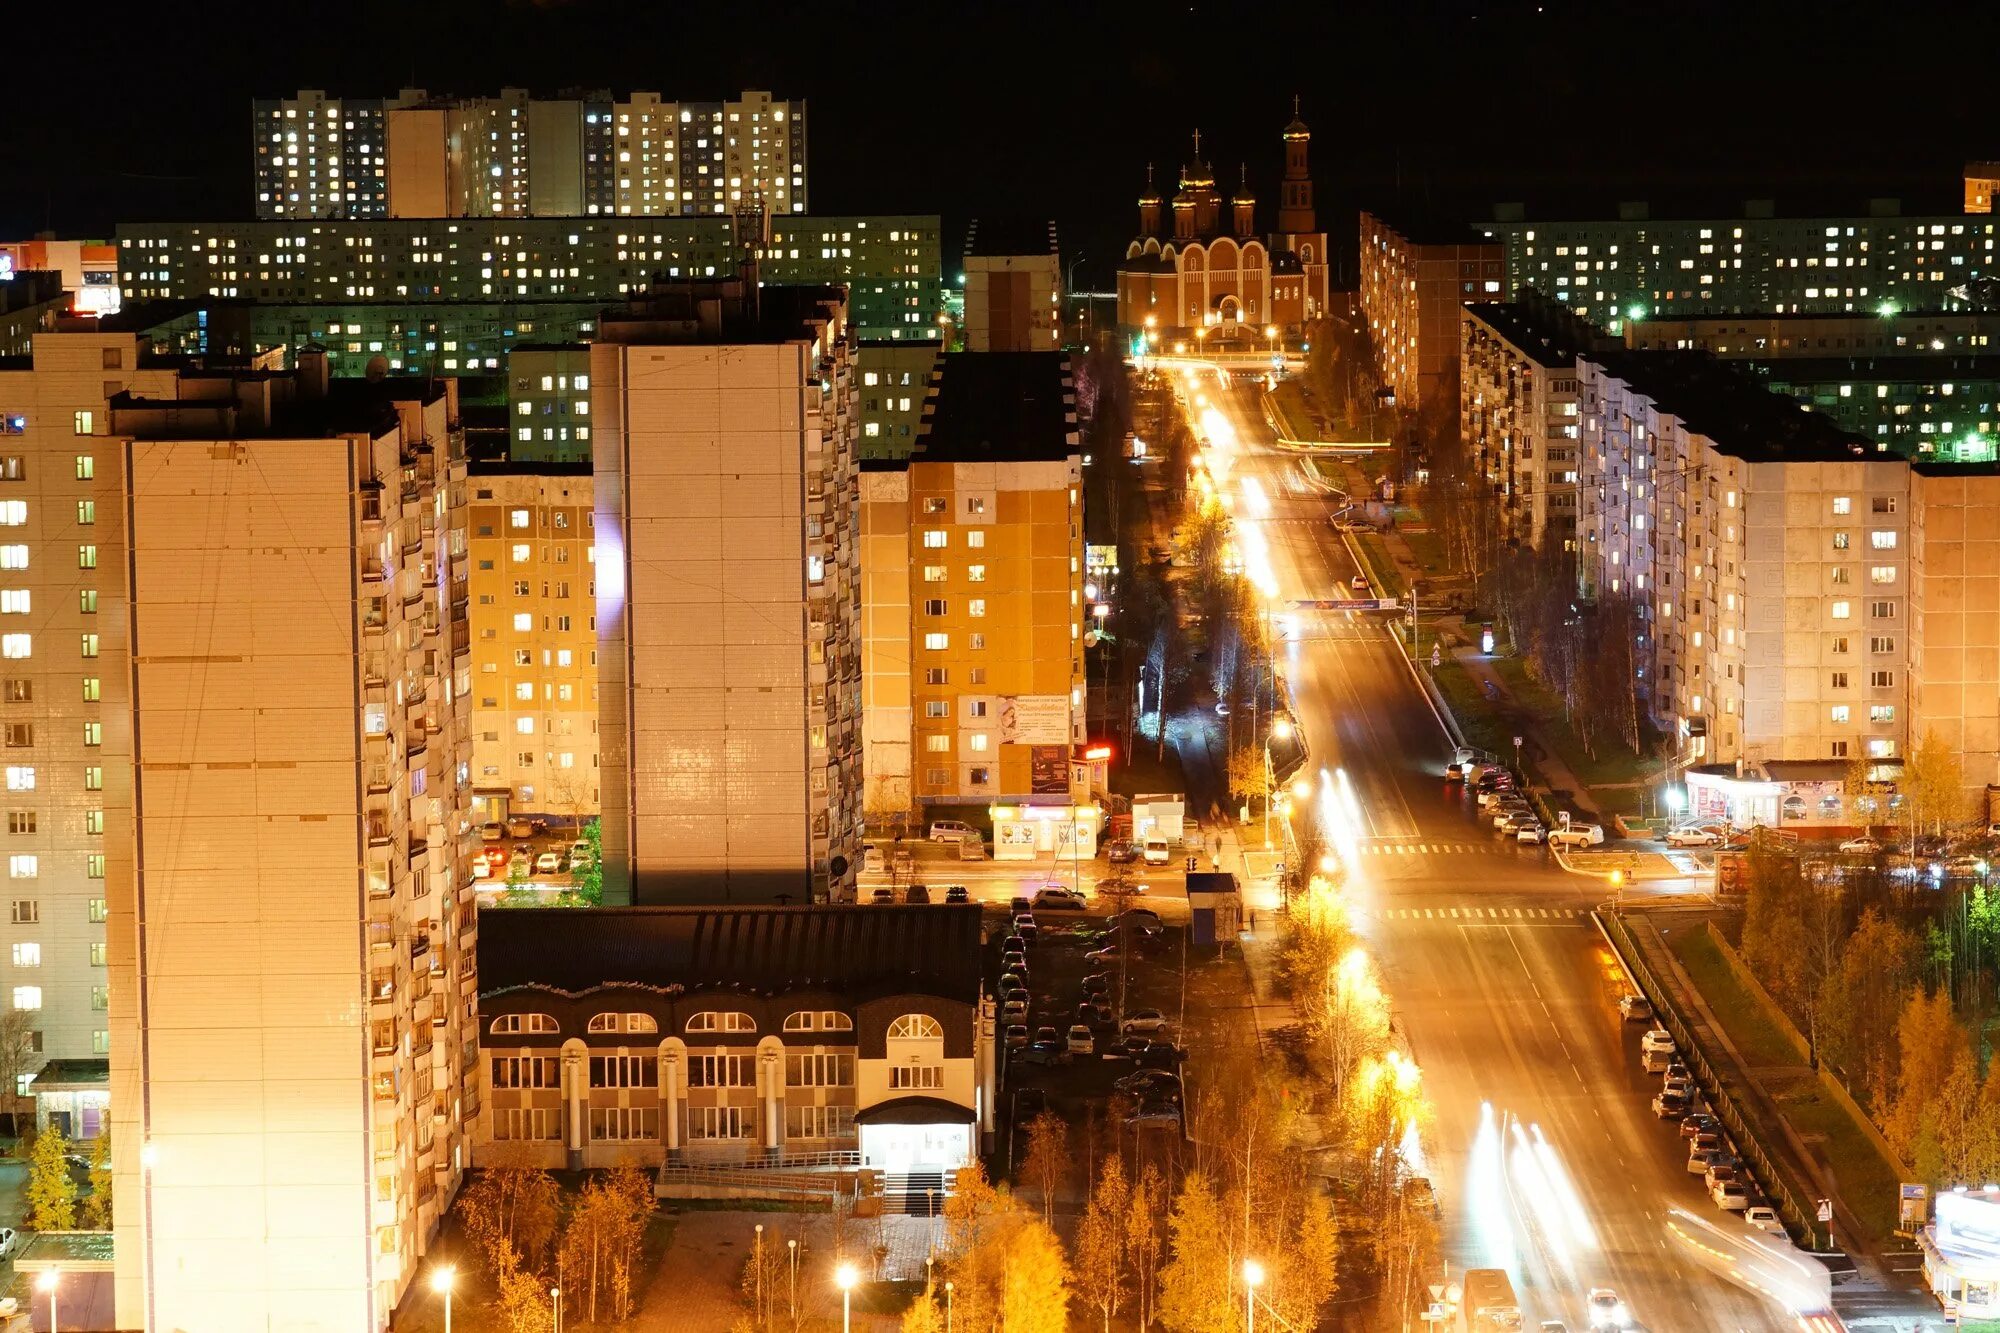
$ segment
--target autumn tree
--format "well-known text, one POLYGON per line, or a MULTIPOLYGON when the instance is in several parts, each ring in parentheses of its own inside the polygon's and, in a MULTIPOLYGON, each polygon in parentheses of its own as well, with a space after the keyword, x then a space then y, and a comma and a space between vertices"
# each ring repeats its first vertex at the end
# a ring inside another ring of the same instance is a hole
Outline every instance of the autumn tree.
POLYGON ((1865 907, 1844 945, 1839 963, 1822 984, 1822 1057, 1844 1072, 1859 1095, 1866 1095, 1879 1118, 1889 1105, 1894 1092, 1897 1061, 1897 1022, 1916 981, 1921 958, 1919 941, 1913 931, 1886 918, 1875 906, 1865 907))
POLYGON ((900 1322, 900 1333, 945 1333, 945 1312, 932 1286, 926 1286, 906 1309, 900 1322))
POLYGON ((69 1140, 58 1126, 52 1123, 36 1135, 30 1155, 29 1172, 25 1188, 26 1224, 37 1231, 72 1230, 76 1224, 77 1186, 68 1168, 69 1140))
POLYGON ((1954 1014, 1949 992, 1942 987, 1931 993, 1919 989, 1910 996, 1896 1027, 1899 1062, 1896 1094, 1882 1123, 1883 1132, 1903 1160, 1909 1161, 1928 1129, 1935 1138, 1935 1127, 1927 1119, 1940 1090, 1945 1086, 1969 1045, 1967 1033, 1954 1014))
POLYGON ((1166 1205, 1166 1185, 1155 1165, 1149 1161, 1144 1166, 1132 1188, 1126 1211, 1125 1232, 1126 1271, 1130 1277, 1140 1328, 1148 1328, 1155 1317, 1164 1244, 1162 1232, 1162 1214, 1166 1205))
POLYGON ((1964 821, 1969 806, 1961 755, 1941 739, 1933 729, 1927 728, 1906 759, 1900 786, 1913 833, 1937 835, 1964 821))
POLYGON ((1083 1289, 1084 1299, 1101 1317, 1105 1333, 1109 1333, 1111 1321, 1118 1314, 1126 1285, 1127 1241, 1131 1193, 1120 1158, 1115 1153, 1104 1160, 1077 1228, 1074 1248, 1077 1269, 1089 1278, 1083 1289))
POLYGON ((32 1072, 38 1063, 34 1011, 10 1008, 0 1012, 0 1108, 4 1108, 6 1125, 9 1133, 20 1133, 18 1110, 22 1100, 18 1093, 23 1077, 32 1072))
POLYGON ((1218 1241, 1226 1225, 1215 1194, 1206 1176, 1198 1170, 1187 1173, 1168 1218, 1172 1258, 1160 1272, 1159 1321, 1175 1333, 1219 1333, 1235 1328, 1235 1285, 1228 1247, 1218 1241))
POLYGON ((532 1273, 541 1271, 556 1231, 560 1190, 549 1173, 534 1165, 523 1147, 496 1143, 490 1160, 461 1192, 457 1206, 463 1230, 481 1253, 497 1280, 502 1269, 501 1253, 511 1253, 516 1265, 532 1273))
POLYGON ((1042 1201, 1042 1216, 1045 1224, 1052 1225, 1056 1195, 1068 1179, 1070 1164, 1069 1129, 1067 1121, 1052 1111, 1044 1109, 1027 1123, 1027 1147, 1023 1168, 1025 1177, 1033 1183, 1042 1201))
POLYGON ((566 1297, 594 1323, 598 1318, 601 1299, 612 1320, 624 1320, 629 1311, 633 1272, 637 1262, 646 1219, 654 1206, 649 1181, 634 1167, 622 1166, 584 1184, 572 1206, 559 1251, 561 1271, 568 1274, 566 1297))
POLYGON ((113 1186, 111 1156, 111 1131, 107 1123, 92 1142, 89 1159, 89 1194, 83 1198, 81 1207, 82 1227, 88 1230, 110 1230, 113 1222, 113 1186))
POLYGON ((1001 1296, 1001 1324, 1008 1333, 1062 1333, 1066 1329, 1069 1273, 1060 1244, 1049 1225, 1028 1215, 1013 1228, 1005 1252, 1001 1296))

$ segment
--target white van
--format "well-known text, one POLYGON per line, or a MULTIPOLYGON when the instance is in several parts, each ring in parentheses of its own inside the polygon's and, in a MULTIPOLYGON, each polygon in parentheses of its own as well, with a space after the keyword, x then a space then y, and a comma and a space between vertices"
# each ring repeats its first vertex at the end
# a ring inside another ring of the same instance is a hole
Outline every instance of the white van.
POLYGON ((1573 822, 1565 827, 1551 831, 1548 841, 1553 845, 1567 847, 1584 847, 1600 845, 1605 841, 1605 833, 1602 825, 1573 822))
POLYGON ((929 827, 929 840, 934 843, 956 844, 980 840, 979 834, 969 825, 960 821, 950 820, 940 820, 932 823, 929 827))
POLYGON ((1142 841, 1142 860, 1149 865, 1166 865, 1172 860, 1172 846, 1164 835, 1157 833, 1149 833, 1142 841))

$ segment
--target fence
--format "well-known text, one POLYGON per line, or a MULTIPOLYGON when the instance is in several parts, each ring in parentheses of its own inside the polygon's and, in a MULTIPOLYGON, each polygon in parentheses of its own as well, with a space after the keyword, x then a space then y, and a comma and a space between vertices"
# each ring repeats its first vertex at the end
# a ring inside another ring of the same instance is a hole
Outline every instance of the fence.
POLYGON ((1830 1227, 1817 1221, 1816 1213, 1803 1205, 1711 1065, 1690 1027, 1673 1003, 1671 993, 1657 980, 1632 940, 1621 917, 1599 911, 1591 915, 1673 1039, 1702 1093, 1750 1168, 1751 1175, 1795 1235, 1803 1238, 1807 1248, 1824 1252, 1832 1249, 1830 1227))

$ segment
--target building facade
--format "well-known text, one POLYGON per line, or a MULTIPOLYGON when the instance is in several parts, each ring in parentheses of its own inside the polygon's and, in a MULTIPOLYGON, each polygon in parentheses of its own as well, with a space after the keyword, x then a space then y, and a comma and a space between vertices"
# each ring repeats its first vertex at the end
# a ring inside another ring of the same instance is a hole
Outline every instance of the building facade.
POLYGON ((1118 270, 1118 323, 1129 333, 1144 330, 1184 339, 1261 340, 1268 325, 1294 331, 1331 309, 1326 236, 1316 226, 1309 158, 1310 129, 1296 116, 1283 132, 1284 172, 1277 231, 1262 235, 1256 233, 1256 200, 1245 180, 1226 201, 1195 135, 1192 164, 1183 168, 1176 194, 1169 204, 1149 184, 1139 200, 1140 228, 1118 270))
POLYGON ((905 342, 868 339, 857 343, 856 365, 861 387, 858 402, 862 459, 892 459, 906 457, 916 447, 931 379, 944 349, 941 342, 905 342))
POLYGON ((998 1081, 993 1010, 982 985, 977 907, 777 908, 531 909, 492 914, 483 941, 479 1022, 486 1038, 479 1152, 508 1143, 553 1170, 670 1163, 689 1166, 797 1160, 935 1177, 938 1192, 990 1142, 998 1081))
POLYGON ((1503 287, 1499 249, 1467 232, 1423 231, 1390 223, 1363 209, 1359 216, 1359 300, 1381 376, 1401 407, 1417 411, 1427 403, 1449 405, 1457 403, 1461 331, 1459 308, 1467 303, 1498 300, 1503 287))
POLYGON ((1082 456, 1070 369, 1063 353, 963 353, 944 356, 917 452, 899 463, 873 463, 861 476, 865 808, 883 819, 934 805, 1039 804, 1065 806, 1088 798, 1072 763, 1084 742, 1082 456))
MULTIPOLYGON (((510 336, 541 343, 587 337, 600 307, 646 289, 655 278, 699 278, 732 275, 746 247, 732 218, 712 216, 623 220, 600 218, 495 218, 120 224, 117 239, 124 300, 209 300, 223 298, 286 310, 281 327, 349 354, 338 368, 354 374, 374 355, 386 356, 389 366, 445 373, 501 366, 510 336), (475 361, 464 320, 496 340, 475 361)), ((845 285, 861 337, 934 340, 943 284, 938 217, 883 215, 773 218, 767 242, 754 245, 765 282, 845 285)))
POLYGON ((1500 536, 1539 550, 1552 543, 1561 549, 1574 549, 1580 424, 1577 332, 1520 305, 1480 303, 1460 307, 1462 341, 1460 426, 1463 443, 1476 474, 1485 480, 1497 502, 1500 536))
POLYGON ((133 645, 129 754, 106 801, 117 835, 107 838, 118 1326, 132 1328, 381 1330, 412 1279, 469 1160, 465 1125, 478 1117, 475 920, 467 855, 469 641, 465 616, 462 440, 452 385, 331 382, 311 364, 297 376, 183 378, 154 397, 137 385, 113 399, 105 453, 115 513, 124 517, 123 581, 132 591, 124 624, 105 636, 133 645), (219 1067, 233 1092, 226 1115, 217 1109, 219 1067))
POLYGON ((998 219, 974 219, 970 226, 961 259, 964 294, 963 344, 966 351, 1030 352, 1059 350, 1062 337, 1063 272, 1054 222, 1013 225, 998 219))
POLYGON ((667 287, 607 317, 590 355, 597 530, 604 867, 607 902, 817 902, 851 889, 859 848, 860 784, 856 391, 852 339, 838 289, 762 287, 750 269, 742 279, 667 287))
POLYGON ((592 465, 587 460, 565 462, 475 462, 468 471, 469 626, 472 640, 472 821, 501 822, 514 814, 539 814, 572 826, 598 815, 600 798, 597 734, 599 695, 592 465))
POLYGON ((253 146, 258 218, 689 216, 804 213, 807 205, 806 103, 752 90, 727 101, 668 102, 655 92, 637 91, 622 99, 603 91, 538 98, 523 89, 509 87, 490 97, 432 97, 420 89, 406 89, 393 98, 342 98, 317 90, 253 102, 253 146))

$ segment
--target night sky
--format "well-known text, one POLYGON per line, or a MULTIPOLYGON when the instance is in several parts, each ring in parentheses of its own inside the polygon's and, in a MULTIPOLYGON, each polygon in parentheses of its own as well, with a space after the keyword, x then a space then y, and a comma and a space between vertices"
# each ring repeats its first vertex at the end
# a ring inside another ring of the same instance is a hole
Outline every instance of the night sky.
POLYGON ((1907 211, 1958 208, 1957 172, 1967 157, 2000 157, 2000 99, 1990 62, 2000 43, 2000 4, 1445 3, 1092 5, 1088 3, 800 5, 573 0, 205 3, 90 6, 74 25, 44 5, 31 32, 15 21, 0 89, 0 237, 105 235, 117 219, 246 216, 251 208, 248 102, 306 87, 383 95, 407 84, 439 93, 603 87, 713 100, 750 86, 811 99, 810 176, 814 212, 942 212, 950 254, 973 211, 1052 213, 1097 285, 1137 223, 1132 205, 1150 158, 1169 187, 1195 124, 1223 183, 1246 161, 1270 227, 1283 126, 1296 91, 1312 129, 1323 226, 1347 239, 1357 203, 1440 216, 1485 217, 1493 200, 1526 201, 1533 217, 1648 198, 1656 214, 1733 209, 1743 198, 1776 198, 1780 208, 1859 210, 1870 195, 1901 195, 1907 211))

